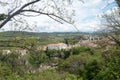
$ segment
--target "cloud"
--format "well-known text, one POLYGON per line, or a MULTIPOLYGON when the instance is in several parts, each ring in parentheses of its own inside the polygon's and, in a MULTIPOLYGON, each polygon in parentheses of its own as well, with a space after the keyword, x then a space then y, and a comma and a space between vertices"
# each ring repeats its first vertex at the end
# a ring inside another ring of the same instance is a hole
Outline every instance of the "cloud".
MULTIPOLYGON (((76 27, 81 31, 94 31, 98 29, 100 29, 100 21, 98 17, 98 15, 102 14, 102 13, 110 10, 117 5, 113 5, 106 8, 106 6, 108 3, 111 4, 115 2, 114 0, 87 0, 83 1, 86 3, 81 3, 80 1, 76 0, 74 0, 73 3, 72 8, 75 9, 76 13, 75 11, 76 16, 75 14, 74 18, 76 27)), ((29 24, 34 24, 34 22, 36 23, 37 27, 35 29, 36 31, 43 32, 59 32, 78 31, 71 25, 66 23, 62 24, 59 23, 47 17, 47 16, 42 15, 38 17, 36 17, 26 18, 27 21, 28 19, 29 24)), ((8 30, 11 28, 7 28, 8 30)))
POLYGON ((76 8, 76 18, 75 16, 76 23, 76 27, 77 25, 81 32, 82 31, 94 31, 100 29, 101 25, 100 21, 98 16, 102 14, 102 13, 112 9, 114 7, 116 7, 115 2, 113 6, 113 4, 114 0, 109 0, 108 2, 103 0, 86 0, 85 3, 85 4, 78 6, 76 6, 75 10, 76 8), (106 9, 105 9, 107 6, 109 2, 110 5, 110 2, 112 6, 110 6, 106 9), (106 10, 103 10, 104 9, 106 10))

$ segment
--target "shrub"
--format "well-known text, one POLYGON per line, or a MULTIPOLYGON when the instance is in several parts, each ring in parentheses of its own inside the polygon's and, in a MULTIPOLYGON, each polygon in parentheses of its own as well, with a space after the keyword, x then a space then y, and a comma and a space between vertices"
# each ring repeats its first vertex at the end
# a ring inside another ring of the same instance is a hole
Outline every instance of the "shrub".
POLYGON ((64 50, 64 59, 68 58, 72 53, 71 49, 69 50, 64 50))
POLYGON ((45 61, 49 59, 48 58, 44 52, 34 51, 35 52, 30 52, 28 59, 28 61, 33 67, 38 68, 40 65, 42 63, 47 62, 45 61))
POLYGON ((66 74, 57 72, 56 70, 49 70, 41 72, 40 72, 36 74, 34 80, 64 80, 66 74))
POLYGON ((109 55, 110 58, 108 63, 108 61, 104 63, 103 67, 101 71, 99 73, 95 78, 94 80, 120 80, 120 67, 119 69, 120 63, 120 51, 118 50, 119 51, 116 50, 109 55))
POLYGON ((73 55, 77 55, 81 53, 82 52, 90 51, 90 48, 82 46, 80 47, 75 47, 72 49, 72 53, 73 55))
POLYGON ((92 60, 92 61, 88 63, 85 67, 83 75, 84 80, 93 80, 96 75, 98 74, 101 69, 100 63, 96 60, 92 60))
POLYGON ((60 64, 59 69, 60 70, 66 71, 72 74, 79 75, 79 72, 82 71, 82 70, 86 64, 89 59, 90 54, 89 56, 89 54, 85 54, 81 55, 73 55, 68 58, 64 61, 62 61, 64 62, 60 64))

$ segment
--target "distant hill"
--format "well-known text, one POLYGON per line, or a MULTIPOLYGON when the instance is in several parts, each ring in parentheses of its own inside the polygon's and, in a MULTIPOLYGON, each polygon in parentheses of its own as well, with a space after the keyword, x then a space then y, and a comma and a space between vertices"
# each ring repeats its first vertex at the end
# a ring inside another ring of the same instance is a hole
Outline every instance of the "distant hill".
POLYGON ((62 36, 67 35, 77 35, 88 34, 90 33, 80 32, 53 32, 49 33, 45 32, 41 33, 32 32, 18 31, 7 31, 3 32, 0 32, 0 37, 9 37, 22 36, 20 37, 25 36, 30 36, 28 37, 35 36, 33 37, 37 36, 36 37, 40 36, 51 35, 64 35, 62 36))

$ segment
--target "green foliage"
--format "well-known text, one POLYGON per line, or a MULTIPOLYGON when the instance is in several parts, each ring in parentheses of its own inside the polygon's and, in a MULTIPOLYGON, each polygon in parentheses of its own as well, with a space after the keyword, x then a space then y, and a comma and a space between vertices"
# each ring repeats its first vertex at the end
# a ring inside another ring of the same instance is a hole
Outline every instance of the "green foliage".
POLYGON ((56 50, 47 50, 46 53, 46 55, 50 58, 54 56, 57 56, 58 55, 58 51, 56 50))
POLYGON ((101 64, 96 60, 92 60, 92 62, 90 62, 86 65, 84 70, 83 77, 85 80, 93 80, 96 75, 98 74, 101 69, 101 65, 100 67, 101 64))
POLYGON ((64 77, 61 77, 65 75, 60 74, 53 70, 47 70, 49 71, 45 71, 41 73, 37 74, 37 75, 34 80, 63 80, 64 77))
POLYGON ((5 66, 9 67, 9 68, 11 71, 20 75, 23 76, 25 68, 26 67, 23 60, 21 59, 20 59, 19 55, 14 53, 9 53, 11 54, 8 54, 4 55, 6 54, 2 55, 1 54, 0 61, 3 66, 5 66))
POLYGON ((37 42, 35 38, 30 38, 32 39, 23 39, 25 40, 21 42, 23 42, 23 47, 29 50, 35 50, 37 45, 37 42))
POLYGON ((120 78, 120 67, 119 69, 120 63, 120 51, 118 50, 119 51, 116 50, 108 56, 110 57, 109 62, 106 62, 103 67, 102 69, 96 77, 95 80, 102 80, 100 79, 105 80, 111 80, 109 79, 114 80, 119 80, 120 78))
POLYGON ((90 48, 82 46, 78 47, 74 47, 72 50, 72 54, 74 55, 77 55, 81 53, 81 52, 85 52, 90 51, 90 48))
MULTIPOLYGON (((120 63, 120 50, 119 46, 110 48, 109 52, 104 54, 102 54, 103 56, 101 57, 101 51, 102 53, 104 49, 100 48, 101 49, 95 49, 82 46, 83 47, 76 47, 72 49, 68 50, 47 50, 46 52, 40 51, 36 51, 35 47, 36 47, 37 42, 36 40, 40 40, 39 42, 43 41, 44 39, 43 37, 45 36, 46 41, 52 38, 57 39, 54 41, 58 40, 62 41, 62 39, 58 39, 58 37, 62 37, 64 40, 64 34, 58 34, 60 35, 55 34, 51 34, 51 35, 46 37, 46 34, 42 35, 42 37, 43 39, 37 39, 38 37, 35 39, 36 35, 34 38, 26 37, 25 38, 21 37, 16 37, 16 42, 22 40, 24 40, 20 42, 25 42, 20 45, 22 45, 23 44, 30 49, 32 48, 29 53, 24 56, 21 57, 21 56, 15 53, 3 55, 1 50, 0 53, 0 80, 120 80, 120 67, 119 69, 120 63), (39 69, 38 69, 41 64, 50 66, 51 68, 48 70, 39 71, 39 69), (58 63, 56 67, 50 65, 53 63, 55 63, 53 62, 58 63), (36 72, 32 73, 35 69, 36 72)), ((7 37, 7 39, 4 34, 4 38, 5 39, 1 38, 1 42, 0 44, 4 44, 8 45, 7 43, 11 44, 9 45, 15 45, 13 43, 15 40, 7 37)), ((72 36, 68 35, 66 35, 70 38, 72 36)), ((44 43, 47 44, 48 42, 44 43)), ((50 41, 49 41, 50 43, 52 42, 50 41)))
POLYGON ((78 77, 72 74, 70 74, 66 72, 59 72, 55 70, 45 70, 47 71, 40 72, 35 75, 34 80, 80 80, 76 78, 78 77))
POLYGON ((24 79, 15 73, 13 73, 9 76, 8 76, 6 80, 24 80, 24 79))
POLYGON ((29 62, 33 67, 38 68, 42 62, 43 63, 47 61, 45 60, 48 60, 48 58, 44 52, 40 51, 41 52, 37 51, 33 51, 35 52, 30 52, 28 59, 29 62))
POLYGON ((75 37, 66 38, 64 39, 64 43, 66 43, 68 45, 72 44, 73 45, 79 41, 81 37, 82 36, 73 36, 75 37))
POLYGON ((0 63, 0 80, 6 80, 7 76, 10 76, 12 72, 10 68, 5 64, 5 65, 4 67, 2 63, 0 63))
POLYGON ((78 77, 72 74, 70 74, 64 79, 67 80, 81 80, 77 78, 78 77))
MULTIPOLYGON (((26 55, 29 56, 25 59, 28 60, 29 64, 22 64, 22 59, 24 59, 18 56, 20 55, 14 54, 8 54, 4 55, 0 54, 0 80, 112 80, 119 80, 120 78, 120 67, 119 69, 120 63, 120 52, 119 48, 112 48, 108 57, 110 57, 108 61, 105 60, 107 59, 103 59, 99 57, 100 55, 98 51, 100 50, 96 50, 94 55, 91 55, 87 52, 89 52, 89 49, 85 50, 83 49, 82 53, 74 55, 69 55, 66 59, 62 58, 64 59, 58 64, 58 68, 53 69, 49 70, 44 70, 41 72, 38 71, 34 73, 29 72, 29 69, 32 67, 34 67, 34 70, 38 70, 40 64, 49 64, 45 62, 47 61, 45 60, 50 60, 46 54, 45 52, 39 51, 33 51, 26 55), (30 64, 32 65, 29 65, 30 64), (25 67, 26 66, 28 67, 25 67)), ((62 50, 60 51, 58 51, 58 53, 62 52, 65 54, 66 51, 62 50)), ((51 51, 51 53, 49 54, 51 54, 55 51, 51 51)), ((72 52, 71 50, 70 52, 72 52)))
POLYGON ((46 51, 46 55, 50 58, 56 57, 60 58, 64 58, 65 54, 64 55, 64 50, 57 50, 53 49, 55 50, 48 50, 46 51))
POLYGON ((8 31, 4 32, 0 32, 0 50, 1 48, 5 49, 21 47, 24 47, 22 46, 27 47, 30 45, 34 45, 29 43, 30 42, 32 41, 35 42, 35 45, 45 45, 53 43, 58 43, 63 42, 64 44, 65 40, 63 39, 67 39, 70 40, 71 43, 69 44, 73 44, 75 38, 75 42, 78 42, 82 35, 81 31, 80 33, 68 33, 70 32, 64 33, 35 33, 31 32, 17 31, 8 31), (34 40, 31 40, 32 37, 34 40), (28 46, 24 46, 27 45, 28 45, 28 46), (27 42, 28 41, 28 44, 27 42), (26 45, 23 45, 24 44, 26 45))
POLYGON ((64 52, 64 59, 68 58, 72 53, 72 50, 64 50, 63 54, 64 52))
POLYGON ((72 74, 80 75, 79 74, 79 73, 84 67, 89 59, 90 54, 89 56, 89 54, 84 54, 82 55, 73 55, 68 58, 64 61, 62 63, 59 67, 60 70, 66 71, 72 74))

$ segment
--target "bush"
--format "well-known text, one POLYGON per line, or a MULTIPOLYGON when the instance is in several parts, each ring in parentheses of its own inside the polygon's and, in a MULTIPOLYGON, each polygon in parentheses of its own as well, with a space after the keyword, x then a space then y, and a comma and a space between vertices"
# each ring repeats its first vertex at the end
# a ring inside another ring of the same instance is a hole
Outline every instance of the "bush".
POLYGON ((64 58, 65 54, 64 55, 64 50, 58 50, 52 49, 54 50, 48 50, 47 49, 46 54, 49 58, 50 59, 55 58, 53 57, 64 58))
POLYGON ((55 70, 45 70, 47 71, 40 72, 36 74, 35 75, 33 80, 80 80, 76 78, 78 77, 73 74, 70 74, 66 72, 59 72, 55 70))
POLYGON ((71 49, 69 50, 64 50, 64 59, 67 59, 72 53, 71 49))
POLYGON ((118 50, 119 51, 116 50, 109 55, 110 58, 108 63, 108 61, 104 63, 103 67, 101 71, 99 73, 95 78, 94 80, 120 80, 120 67, 119 69, 120 63, 120 51, 118 50))
POLYGON ((89 59, 90 54, 89 56, 89 54, 84 54, 82 55, 73 55, 68 58, 64 61, 62 61, 64 62, 60 64, 59 69, 60 70, 66 71, 72 74, 79 75, 79 74, 82 70, 86 64, 89 59))
POLYGON ((9 68, 7 64, 0 63, 0 80, 6 80, 7 76, 10 76, 12 72, 10 68, 9 68), (3 67, 3 65, 4 65, 4 66, 3 67), (5 67, 5 65, 6 65, 6 66, 5 67))
POLYGON ((41 65, 40 64, 45 62, 49 59, 48 58, 44 52, 40 51, 41 52, 37 51, 33 51, 35 52, 30 52, 28 59, 28 61, 33 67, 37 68, 41 65))
POLYGON ((63 73, 61 74, 55 70, 48 70, 46 71, 41 72, 37 74, 36 73, 34 80, 64 80, 65 76, 65 74, 63 73))
POLYGON ((72 53, 73 55, 77 55, 81 53, 81 52, 85 52, 90 51, 90 48, 82 46, 80 47, 75 47, 72 49, 72 53))
POLYGON ((98 74, 101 69, 101 65, 100 67, 101 64, 96 60, 92 60, 92 61, 88 63, 85 67, 83 75, 84 80, 93 80, 97 74, 98 74))

